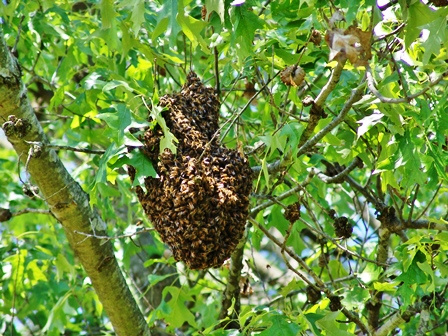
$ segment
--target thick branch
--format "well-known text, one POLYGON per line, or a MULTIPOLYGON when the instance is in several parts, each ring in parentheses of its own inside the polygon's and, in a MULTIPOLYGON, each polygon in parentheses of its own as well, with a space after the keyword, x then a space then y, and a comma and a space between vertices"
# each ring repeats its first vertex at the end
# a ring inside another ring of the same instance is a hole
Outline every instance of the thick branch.
MULTIPOLYGON (((322 139, 327 134, 337 127, 344 119, 349 112, 354 103, 360 100, 363 94, 365 85, 364 79, 359 86, 355 89, 353 89, 350 97, 345 104, 338 115, 326 126, 320 131, 307 141, 300 147, 298 151, 297 156, 301 156, 308 151, 322 139)), ((279 160, 267 165, 268 172, 274 172, 278 170, 282 167, 283 162, 280 160, 279 160)), ((263 168, 260 166, 256 166, 251 168, 255 173, 259 173, 263 168)))
POLYGON ((387 336, 389 333, 400 325, 406 323, 413 317, 423 309, 422 304, 423 303, 419 302, 409 307, 403 312, 397 311, 397 313, 387 319, 386 323, 381 326, 381 327, 377 329, 373 336, 387 336))
POLYGON ((105 226, 98 214, 92 211, 90 207, 88 196, 66 170, 54 150, 46 147, 49 143, 30 105, 23 82, 22 84, 20 69, 5 43, 2 30, 0 25, 0 118, 5 121, 3 128, 8 139, 24 164, 27 163, 27 170, 55 218, 61 223, 64 229, 69 243, 85 269, 92 282, 94 288, 108 315, 117 335, 149 335, 150 331, 144 317, 140 311, 128 287, 116 261, 111 243, 95 239, 84 240, 84 236, 75 233, 75 231, 93 233, 92 227, 96 229, 96 233, 105 235, 105 226), (43 143, 42 150, 38 155, 32 155, 30 143, 43 143))
POLYGON ((303 145, 309 138, 313 134, 314 130, 318 123, 322 118, 326 116, 323 110, 325 101, 332 91, 333 92, 339 80, 343 70, 346 60, 343 62, 338 62, 332 73, 330 78, 326 84, 321 90, 319 94, 314 101, 310 111, 310 117, 307 126, 303 132, 300 139, 299 147, 303 145))
POLYGON ((350 172, 361 165, 362 167, 362 161, 357 156, 350 165, 346 168, 336 175, 332 176, 328 176, 322 173, 317 174, 318 177, 324 182, 329 184, 332 183, 339 183, 343 182, 350 172))
POLYGON ((339 81, 341 75, 346 61, 345 59, 343 62, 338 62, 335 68, 334 68, 330 78, 328 81, 322 89, 314 101, 314 104, 318 106, 319 108, 323 108, 325 102, 330 93, 334 91, 334 89, 339 81))
POLYGON ((364 79, 361 84, 355 89, 353 89, 350 97, 344 105, 341 110, 338 116, 337 116, 326 126, 305 143, 304 145, 299 148, 297 155, 298 156, 302 155, 311 149, 315 145, 327 134, 337 127, 341 123, 342 123, 344 119, 349 112, 354 103, 361 99, 364 91, 364 79))
POLYGON ((403 222, 399 224, 399 225, 395 227, 393 232, 397 232, 406 229, 427 229, 443 231, 448 231, 448 224, 437 223, 426 220, 417 220, 415 221, 407 222, 403 222))

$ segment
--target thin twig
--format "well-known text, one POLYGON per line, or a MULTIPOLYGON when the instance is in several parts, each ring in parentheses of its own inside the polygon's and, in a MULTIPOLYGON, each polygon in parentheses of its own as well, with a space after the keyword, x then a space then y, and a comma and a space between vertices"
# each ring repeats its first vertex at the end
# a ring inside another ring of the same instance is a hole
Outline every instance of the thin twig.
POLYGON ((323 106, 327 98, 334 89, 339 81, 345 64, 346 60, 343 62, 338 62, 334 69, 333 70, 330 77, 328 81, 324 86, 314 101, 314 102, 318 107, 323 108, 323 106))
POLYGON ((156 230, 153 228, 142 228, 142 229, 129 234, 125 234, 116 236, 109 237, 111 236, 104 236, 93 234, 82 232, 75 230, 73 231, 76 233, 84 236, 88 238, 90 238, 103 239, 107 241, 116 239, 129 238, 146 232, 150 232, 156 230))
POLYGON ((418 302, 413 305, 409 307, 404 311, 399 310, 392 316, 387 320, 385 324, 384 324, 374 332, 373 336, 385 336, 389 334, 393 330, 401 324, 409 322, 411 318, 421 311, 424 305, 420 302, 418 302))
POLYGON ((339 115, 335 117, 332 121, 300 147, 298 151, 297 156, 301 156, 308 151, 315 145, 324 137, 341 123, 347 115, 351 108, 353 104, 361 99, 363 95, 365 84, 365 79, 362 80, 358 87, 352 90, 351 95, 340 111, 339 115))
POLYGON ((414 94, 407 96, 404 98, 391 98, 385 97, 377 90, 370 66, 366 66, 367 84, 369 89, 381 102, 389 104, 409 103, 414 99, 424 94, 431 88, 441 82, 444 78, 444 77, 448 76, 448 70, 444 72, 438 77, 434 80, 429 82, 429 83, 425 88, 418 92, 414 94))
POLYGON ((431 199, 421 213, 417 216, 415 220, 418 221, 426 212, 429 208, 432 203, 435 199, 442 185, 442 183, 440 183, 437 188, 434 194, 431 199))
POLYGON ((388 37, 394 35, 404 28, 406 25, 406 23, 402 23, 395 29, 391 32, 382 36, 378 37, 378 39, 374 40, 373 43, 375 43, 388 37))
POLYGON ((401 222, 395 229, 394 227, 394 233, 396 233, 395 231, 399 231, 407 229, 427 229, 442 231, 448 231, 448 224, 436 223, 431 221, 425 220, 414 220, 416 221, 406 222, 401 222))
MULTIPOLYGON (((23 22, 25 18, 25 15, 22 15, 20 19, 19 25, 18 26, 18 30, 16 38, 15 43, 11 51, 13 54, 16 52, 18 43, 19 43, 21 31, 22 31, 23 22)), ((5 3, 6 5, 6 2, 5 3)))
POLYGON ((214 50, 214 68, 215 72, 216 88, 216 93, 219 97, 221 93, 220 83, 219 68, 219 63, 218 65, 219 59, 219 53, 217 48, 215 45, 214 50))
POLYGON ((365 197, 367 201, 374 205, 376 210, 380 212, 385 208, 385 204, 380 200, 374 197, 372 194, 366 187, 359 184, 349 176, 346 176, 345 179, 349 185, 360 193, 365 197))
MULTIPOLYGON (((316 284, 312 283, 307 277, 290 265, 285 255, 282 254, 287 265, 289 269, 299 276, 302 280, 310 286, 317 291, 323 291, 327 297, 333 297, 334 295, 325 285, 325 284, 314 272, 305 262, 305 261, 292 251, 288 248, 283 249, 290 257, 294 259, 307 274, 313 278, 316 284)), ((341 311, 348 319, 356 324, 365 334, 370 335, 367 328, 358 317, 349 311, 344 307, 341 311)), ((275 237, 265 228, 256 221, 253 218, 249 217, 249 221, 258 228, 273 242, 282 249, 282 243, 275 237)))
POLYGON ((56 145, 45 145, 49 148, 51 148, 57 150, 66 150, 70 151, 86 153, 91 154, 98 154, 100 155, 105 153, 107 151, 103 150, 98 150, 83 148, 79 148, 70 146, 56 145))
POLYGON ((12 214, 13 218, 14 216, 18 216, 29 213, 44 214, 51 214, 51 212, 50 210, 40 209, 26 208, 13 213, 12 214))
MULTIPOLYGON (((224 139, 230 130, 233 125, 236 121, 242 114, 252 102, 254 99, 258 97, 258 96, 271 82, 274 79, 279 75, 281 71, 279 71, 262 86, 248 101, 234 117, 226 131, 222 134, 221 139, 224 139)), ((219 129, 215 135, 220 131, 219 129)), ((210 140, 212 141, 215 136, 210 140)))
MULTIPOLYGON (((324 287, 324 283, 322 281, 314 272, 305 262, 302 258, 301 258, 289 248, 285 248, 284 251, 294 259, 307 273, 309 275, 313 278, 317 285, 313 284, 310 280, 303 275, 304 274, 299 275, 302 279, 304 281, 315 289, 320 291, 324 287)), ((274 243, 281 248, 283 244, 264 227, 257 222, 256 220, 249 216, 248 220, 259 229, 274 243)))
MULTIPOLYGON (((398 211, 399 207, 396 198, 395 200, 396 193, 394 193, 394 190, 392 186, 388 185, 388 189, 389 191, 390 197, 394 205, 396 212, 398 212, 398 215, 401 222, 404 222, 404 219, 402 215, 402 211, 398 211)), ((406 202, 402 200, 403 204, 406 202)))
POLYGON ((328 81, 321 90, 318 95, 314 100, 314 104, 311 108, 310 115, 310 120, 307 125, 300 138, 299 147, 303 145, 310 137, 313 133, 318 123, 322 118, 324 114, 323 111, 325 102, 331 92, 333 92, 340 79, 346 60, 342 62, 338 62, 335 68, 334 68, 328 81))
POLYGON ((416 184, 416 190, 415 188, 413 199, 411 203, 411 206, 407 222, 410 223, 412 218, 414 207, 415 209, 415 201, 416 201, 419 190, 420 185, 418 184, 416 184))
MULTIPOLYGON (((294 194, 298 191, 304 189, 304 187, 310 183, 314 174, 315 173, 311 172, 310 173, 306 179, 302 184, 296 186, 296 187, 292 188, 285 192, 275 197, 276 201, 279 201, 288 197, 294 194)), ((260 211, 267 208, 275 203, 271 198, 270 200, 251 209, 250 214, 252 216, 254 216, 260 211)))
POLYGON ((231 262, 229 272, 227 279, 227 283, 226 288, 223 294, 223 297, 221 309, 219 316, 221 320, 227 317, 231 319, 235 319, 240 312, 241 305, 240 298, 240 289, 239 285, 241 277, 241 271, 243 267, 243 262, 244 250, 247 239, 247 233, 241 240, 240 240, 236 249, 231 256, 231 262), (233 302, 234 308, 232 312, 231 311, 229 315, 229 309, 232 305, 233 302))

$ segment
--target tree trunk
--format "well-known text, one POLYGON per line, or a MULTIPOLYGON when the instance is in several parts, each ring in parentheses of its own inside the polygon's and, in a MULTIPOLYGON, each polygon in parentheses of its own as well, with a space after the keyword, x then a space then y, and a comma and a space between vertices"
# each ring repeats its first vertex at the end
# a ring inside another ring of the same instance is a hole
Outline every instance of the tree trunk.
POLYGON ((25 87, 21 79, 21 72, 16 60, 11 54, 5 42, 2 29, 0 25, 0 117, 3 123, 3 130, 32 179, 33 184, 39 188, 38 193, 47 203, 52 214, 63 226, 69 243, 85 269, 100 300, 111 321, 117 335, 149 335, 150 331, 146 322, 128 287, 116 261, 111 243, 89 238, 76 232, 93 233, 94 228, 96 234, 105 235, 105 226, 99 215, 92 211, 90 207, 88 196, 66 170, 54 150, 47 147, 49 143, 30 105, 25 87))

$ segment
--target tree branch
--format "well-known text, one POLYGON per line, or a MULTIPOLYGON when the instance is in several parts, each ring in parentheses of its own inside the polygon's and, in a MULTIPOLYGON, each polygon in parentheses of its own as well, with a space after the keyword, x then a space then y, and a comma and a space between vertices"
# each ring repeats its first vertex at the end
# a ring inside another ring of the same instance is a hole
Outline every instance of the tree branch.
POLYGON ((391 104, 408 103, 427 92, 428 90, 442 81, 444 77, 448 76, 448 70, 444 72, 438 77, 434 80, 429 82, 429 83, 425 88, 418 92, 414 94, 407 96, 404 98, 392 98, 384 97, 377 89, 375 85, 375 81, 372 74, 372 70, 369 65, 366 67, 367 81, 368 87, 371 92, 383 103, 391 104))
POLYGON ((398 311, 388 319, 386 323, 385 323, 379 328, 374 332, 373 336, 387 336, 389 333, 400 325, 407 322, 418 313, 422 310, 423 306, 422 302, 418 302, 413 305, 409 307, 403 312, 398 311))
POLYGON ((33 157, 29 160, 27 170, 42 194, 55 218, 62 224, 69 243, 85 269, 100 300, 114 328, 117 335, 150 335, 149 328, 124 279, 114 255, 112 244, 95 239, 91 239, 80 243, 82 237, 74 231, 90 233, 95 225, 99 234, 105 235, 102 219, 99 215, 91 210, 88 196, 69 174, 55 152, 47 147, 49 143, 31 107, 26 93, 26 89, 21 79, 21 72, 16 60, 12 56, 4 40, 3 31, 0 25, 0 115, 5 122, 2 127, 8 139, 21 160, 25 163, 31 146, 29 142, 43 143, 41 155, 33 157))
POLYGON ((223 300, 221 309, 219 317, 222 320, 228 317, 232 320, 229 324, 228 321, 225 322, 228 328, 238 329, 240 326, 232 321, 236 320, 240 312, 241 303, 240 302, 240 285, 241 271, 243 264, 244 249, 246 242, 247 238, 247 234, 241 239, 236 249, 231 256, 231 263, 229 271, 229 275, 227 279, 227 283, 226 288, 223 295, 223 300), (232 304, 232 300, 235 300, 234 311, 230 312, 230 316, 228 311, 232 304))
POLYGON ((66 150, 70 151, 86 153, 91 154, 97 154, 101 155, 105 153, 105 150, 97 150, 85 148, 79 148, 70 146, 52 145, 47 145, 47 147, 52 148, 56 150, 66 150))
POLYGON ((39 209, 27 208, 25 209, 23 209, 16 212, 12 213, 12 217, 17 216, 18 216, 29 213, 44 214, 46 214, 51 215, 51 214, 50 210, 43 209, 39 209))
POLYGON ((93 234, 82 232, 80 232, 76 230, 74 232, 81 235, 85 236, 86 238, 79 242, 80 244, 84 242, 87 238, 92 238, 106 240, 106 241, 110 240, 127 238, 134 237, 134 236, 148 232, 154 231, 156 229, 152 228, 142 228, 142 229, 129 234, 124 234, 116 236, 101 235, 93 234))
POLYGON ((398 3, 398 0, 393 0, 389 1, 389 2, 385 4, 380 6, 379 4, 378 7, 380 11, 384 11, 389 8, 398 3))
POLYGON ((341 75, 346 61, 345 59, 343 62, 338 62, 331 75, 328 81, 325 85, 321 90, 319 94, 314 101, 311 107, 310 114, 310 119, 307 125, 300 138, 299 147, 303 145, 309 138, 312 134, 319 121, 326 116, 323 110, 325 101, 330 94, 334 89, 339 81, 341 75))
POLYGON ((299 148, 297 155, 298 156, 302 155, 308 151, 321 140, 324 136, 330 132, 340 124, 344 119, 349 112, 353 104, 361 99, 363 95, 365 84, 365 79, 363 79, 357 88, 352 90, 351 94, 349 98, 342 108, 338 116, 335 117, 331 122, 299 148))
POLYGON ((427 334, 430 318, 430 314, 428 310, 429 309, 423 309, 420 313, 420 319, 417 330, 415 336, 423 336, 427 334))
POLYGON ((426 220, 414 220, 416 221, 411 221, 409 222, 405 221, 397 223, 392 229, 392 233, 397 233, 403 230, 408 229, 427 229, 443 231, 448 231, 448 224, 437 223, 426 220))
POLYGON ((255 216, 258 212, 276 203, 276 202, 295 194, 297 191, 302 190, 310 183, 314 175, 314 171, 311 171, 306 179, 302 184, 298 185, 279 195, 275 197, 275 201, 273 200, 266 201, 266 202, 254 207, 250 210, 250 214, 251 216, 255 216))
MULTIPOLYGON (((315 283, 314 283, 304 274, 300 272, 290 265, 285 255, 283 260, 288 264, 288 268, 296 274, 306 283, 317 291, 323 291, 328 298, 337 297, 337 295, 334 295, 317 274, 307 265, 305 261, 301 258, 289 248, 286 247, 275 237, 265 228, 261 225, 255 220, 249 216, 249 221, 257 227, 273 242, 282 249, 282 254, 285 252, 293 259, 298 263, 301 268, 305 271, 307 275, 311 276, 315 283)), ((370 335, 369 331, 362 321, 356 315, 349 311, 343 306, 341 309, 342 312, 350 321, 355 323, 366 335, 370 335)))
MULTIPOLYGON (((365 83, 365 79, 363 79, 357 88, 352 90, 351 95, 341 110, 338 116, 337 116, 326 126, 320 131, 302 145, 299 149, 297 155, 298 157, 304 154, 308 151, 321 140, 324 136, 330 132, 340 124, 344 119, 349 112, 353 104, 361 99, 364 91, 365 83)), ((267 165, 268 172, 275 172, 279 170, 285 162, 278 160, 267 165)), ((255 166, 251 168, 255 173, 259 173, 262 169, 262 166, 255 166)))
POLYGON ((336 175, 334 176, 328 176, 322 173, 318 173, 317 176, 324 182, 328 184, 333 183, 339 183, 343 182, 350 172, 361 165, 362 165, 362 160, 358 158, 360 157, 356 157, 349 166, 336 175))

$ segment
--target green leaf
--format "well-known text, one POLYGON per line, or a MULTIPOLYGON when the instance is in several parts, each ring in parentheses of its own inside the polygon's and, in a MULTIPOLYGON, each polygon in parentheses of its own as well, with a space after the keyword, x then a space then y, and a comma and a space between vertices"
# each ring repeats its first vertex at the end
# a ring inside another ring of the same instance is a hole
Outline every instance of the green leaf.
POLYGON ((128 28, 125 22, 121 22, 120 29, 121 27, 122 37, 122 50, 120 62, 123 62, 129 51, 134 45, 133 40, 129 33, 128 28))
POLYGON ((129 85, 127 82, 120 80, 113 80, 107 83, 106 83, 102 89, 103 92, 106 92, 121 86, 122 87, 128 91, 132 92, 133 90, 129 85))
POLYGON ((343 306, 347 309, 350 310, 357 309, 364 306, 364 304, 370 297, 369 289, 365 288, 363 288, 358 284, 355 285, 345 292, 344 298, 342 301, 343 306))
POLYGON ((436 11, 432 11, 428 6, 424 4, 419 1, 414 1, 409 7, 409 18, 408 20, 410 24, 408 25, 406 34, 405 39, 405 45, 407 49, 415 39, 420 36, 422 26, 423 26, 438 18, 438 14, 436 11))
POLYGON ((135 168, 136 172, 135 179, 133 183, 133 187, 139 185, 144 186, 144 179, 149 176, 155 178, 157 177, 157 173, 154 168, 153 164, 150 159, 139 150, 135 150, 127 155, 127 159, 122 162, 128 164, 135 168))
POLYGON ((107 181, 107 164, 110 159, 118 153, 121 149, 116 147, 115 143, 112 143, 106 150, 106 152, 102 155, 100 160, 99 162, 99 166, 95 179, 95 183, 106 183, 107 181))
POLYGON ((316 320, 316 325, 321 328, 325 331, 327 336, 352 336, 353 334, 343 330, 341 330, 342 325, 341 324, 336 322, 340 313, 339 311, 335 311, 337 312, 332 312, 325 315, 325 317, 317 321, 316 320))
POLYGON ((65 256, 63 254, 59 253, 54 261, 54 263, 56 267, 56 272, 57 270, 56 277, 59 281, 60 280, 64 279, 64 275, 67 274, 71 274, 71 275, 74 279, 76 275, 76 271, 73 265, 69 263, 65 256))
POLYGON ((23 284, 23 280, 25 268, 25 259, 28 254, 27 250, 21 249, 16 253, 9 256, 4 259, 2 263, 6 264, 10 263, 13 271, 12 275, 12 279, 15 284, 15 289, 14 289, 17 293, 21 293, 24 289, 23 284))
POLYGON ((191 312, 186 305, 188 301, 195 301, 190 294, 189 294, 182 288, 175 287, 171 286, 168 286, 163 289, 163 295, 165 298, 167 294, 171 294, 171 299, 167 303, 167 305, 169 312, 165 317, 165 321, 169 323, 171 328, 177 328, 182 326, 186 322, 195 327, 197 326, 194 315, 191 312))
POLYGON ((268 217, 267 229, 273 226, 276 228, 284 235, 289 227, 290 224, 288 220, 285 219, 284 215, 281 211, 282 208, 278 205, 276 203, 273 207, 268 217))
POLYGON ((225 14, 224 1, 220 0, 205 0, 205 4, 207 11, 207 16, 206 20, 208 17, 213 11, 217 13, 220 18, 222 24, 225 20, 225 14))
POLYGON ((160 144, 160 152, 162 152, 166 149, 168 149, 173 153, 175 154, 177 151, 177 149, 175 145, 178 141, 176 137, 166 128, 167 131, 161 139, 160 144))
POLYGON ((363 271, 358 275, 359 279, 361 279, 365 284, 369 284, 373 281, 377 280, 382 271, 382 269, 375 265, 371 263, 367 264, 363 271))
POLYGON ((374 286, 375 290, 379 291, 388 292, 395 292, 400 282, 374 282, 374 286))
POLYGON ((64 330, 63 324, 62 327, 59 320, 58 321, 58 316, 62 310, 65 303, 68 298, 72 295, 72 291, 70 290, 65 293, 65 295, 60 298, 52 308, 49 316, 47 322, 41 331, 42 333, 46 333, 50 330, 54 328, 55 326, 58 327, 58 328, 60 332, 64 330))
POLYGON ((155 274, 149 274, 148 277, 149 286, 151 287, 155 286, 159 282, 171 277, 176 276, 176 273, 172 273, 170 274, 165 274, 161 275, 155 274))
POLYGON ((177 149, 174 143, 178 143, 177 139, 171 132, 167 126, 165 120, 161 114, 164 110, 160 107, 152 104, 153 108, 151 112, 152 117, 159 125, 162 129, 164 135, 161 139, 160 144, 160 153, 162 153, 165 149, 169 149, 173 154, 177 154, 177 149))
POLYGON ((427 262, 422 262, 424 263, 417 262, 418 267, 432 280, 428 283, 425 283, 428 285, 426 289, 429 292, 434 292, 435 288, 435 284, 436 276, 433 269, 431 267, 427 262))
MULTIPOLYGON (((123 141, 125 129, 131 124, 131 111, 127 108, 125 104, 118 104, 116 107, 116 113, 101 113, 96 116, 99 119, 104 120, 113 131, 113 133, 116 136, 113 138, 118 145, 121 145, 123 141)), ((115 82, 114 84, 120 85, 115 82)))
POLYGON ((322 319, 324 315, 320 314, 312 313, 308 313, 304 315, 305 319, 313 334, 313 335, 320 336, 322 335, 317 325, 317 322, 322 319))
POLYGON ((132 21, 132 31, 136 37, 141 27, 143 22, 145 21, 144 17, 145 11, 145 0, 125 0, 119 3, 120 8, 125 7, 130 7, 132 12, 130 20, 132 21))
POLYGON ((157 24, 152 35, 152 40, 156 40, 156 38, 162 34, 162 33, 169 38, 169 45, 174 48, 181 28, 177 22, 176 17, 178 14, 178 0, 169 0, 164 3, 162 9, 158 12, 157 19, 157 24))
POLYGON ((286 336, 296 336, 300 330, 300 327, 285 316, 277 314, 270 314, 262 321, 271 325, 268 328, 259 334, 261 336, 279 335, 286 336))
POLYGON ((202 51, 208 54, 210 52, 207 44, 201 35, 201 31, 207 26, 207 22, 200 21, 184 13, 184 5, 182 0, 179 0, 178 5, 178 11, 177 20, 184 34, 185 34, 192 44, 193 49, 196 49, 199 43, 201 46, 201 51, 202 51))
POLYGON ((114 8, 114 4, 113 0, 101 0, 100 7, 102 19, 102 28, 105 29, 111 28, 114 24, 114 19, 116 15, 114 8))
POLYGON ((438 55, 440 51, 442 44, 446 42, 446 37, 447 17, 440 17, 427 25, 427 27, 430 32, 430 34, 427 39, 422 45, 425 49, 425 53, 424 53, 422 61, 424 65, 428 64, 432 55, 438 55))
POLYGON ((152 40, 154 40, 159 36, 165 32, 167 31, 168 26, 170 23, 170 19, 167 17, 162 17, 158 22, 152 33, 152 40))
POLYGON ((43 271, 45 268, 41 265, 37 265, 38 260, 33 260, 28 263, 27 268, 28 277, 32 286, 36 285, 37 282, 41 281, 48 282, 47 277, 43 271))
POLYGON ((251 46, 252 46, 256 30, 263 28, 263 21, 256 15, 252 11, 247 4, 240 6, 234 6, 231 10, 231 18, 234 28, 234 32, 231 43, 235 45, 237 44, 240 46, 237 50, 241 55, 241 60, 250 54, 251 54, 251 46))
POLYGON ((299 280, 292 279, 287 285, 280 290, 280 294, 285 297, 291 292, 300 289, 302 289, 304 286, 302 281, 297 281, 299 280))
POLYGON ((407 270, 407 271, 397 277, 397 281, 402 281, 406 284, 410 285, 415 284, 422 284, 427 282, 427 277, 423 271, 418 267, 417 263, 414 258, 414 260, 407 270))

